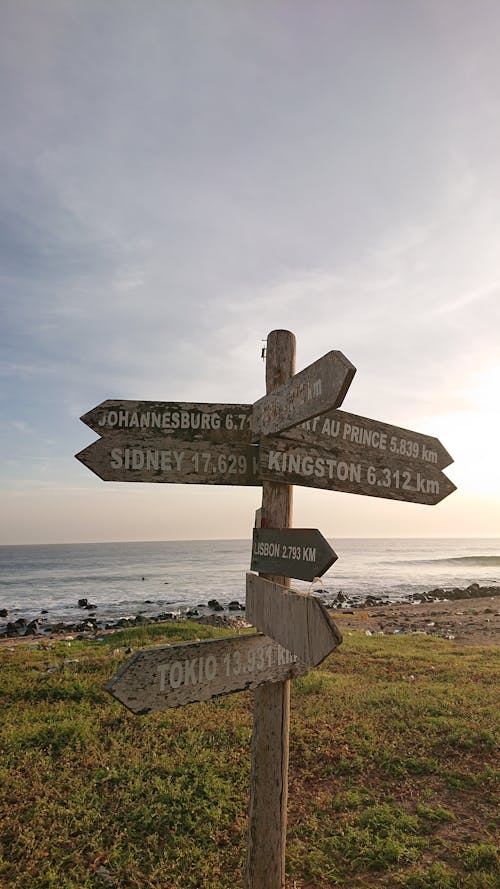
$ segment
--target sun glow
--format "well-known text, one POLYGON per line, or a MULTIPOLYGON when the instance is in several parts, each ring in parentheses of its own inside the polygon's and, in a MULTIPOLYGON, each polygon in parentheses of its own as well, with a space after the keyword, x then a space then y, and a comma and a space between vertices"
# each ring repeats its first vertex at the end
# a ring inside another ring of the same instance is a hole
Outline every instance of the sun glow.
POLYGON ((446 471, 463 494, 483 495, 500 498, 500 473, 498 453, 498 446, 500 439, 500 415, 499 404, 500 382, 500 367, 495 367, 476 376, 472 385, 463 388, 459 394, 465 407, 460 411, 432 418, 432 428, 454 458, 454 463, 446 471))

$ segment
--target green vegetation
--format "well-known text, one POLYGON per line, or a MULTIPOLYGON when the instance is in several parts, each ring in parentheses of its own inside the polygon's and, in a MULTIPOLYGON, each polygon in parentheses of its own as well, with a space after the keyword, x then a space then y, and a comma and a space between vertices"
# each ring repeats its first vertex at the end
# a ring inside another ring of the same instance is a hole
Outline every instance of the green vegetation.
MULTIPOLYGON (((245 693, 135 718, 101 689, 125 658, 124 649, 214 637, 221 631, 186 623, 126 630, 102 641, 4 646, 0 649, 1 676, 0 787, 0 886, 10 889, 82 889, 110 886, 122 889, 231 889, 241 886, 245 854, 253 695, 245 693)), ((460 648, 454 643, 430 637, 369 637, 355 633, 317 670, 293 683, 290 752, 289 821, 287 852, 288 889, 494 889, 500 885, 495 819, 495 721, 497 717, 497 652, 490 648, 460 648)))

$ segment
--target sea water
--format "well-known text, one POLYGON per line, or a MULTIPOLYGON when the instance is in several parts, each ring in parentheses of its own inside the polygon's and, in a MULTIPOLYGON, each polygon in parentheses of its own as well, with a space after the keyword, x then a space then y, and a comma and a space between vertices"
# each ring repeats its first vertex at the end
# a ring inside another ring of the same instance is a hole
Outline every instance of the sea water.
MULTIPOLYGON (((46 610, 51 620, 75 620, 83 615, 77 604, 82 597, 97 605, 96 616, 101 620, 111 620, 141 612, 152 615, 167 611, 180 613, 216 598, 224 605, 233 600, 245 602, 245 574, 250 565, 251 540, 210 540, 206 541, 182 541, 0 546, 0 608, 8 608, 10 621, 22 616, 31 619, 46 610)), ((393 601, 402 601, 410 594, 440 588, 465 587, 474 582, 484 585, 500 585, 500 539, 465 538, 453 539, 338 538, 330 541, 339 558, 319 583, 292 582, 297 589, 312 589, 327 597, 340 591, 364 599, 368 594, 381 595, 393 601)))

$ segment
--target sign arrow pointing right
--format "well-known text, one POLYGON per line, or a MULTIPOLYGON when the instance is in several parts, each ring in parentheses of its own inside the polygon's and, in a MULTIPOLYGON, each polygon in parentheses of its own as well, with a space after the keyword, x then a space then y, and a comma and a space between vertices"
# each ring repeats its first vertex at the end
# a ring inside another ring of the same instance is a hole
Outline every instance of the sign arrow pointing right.
POLYGON ((246 592, 246 618, 261 632, 278 642, 305 664, 309 666, 318 666, 342 641, 342 636, 326 609, 318 599, 305 593, 289 589, 255 574, 247 573, 246 592))
POLYGON ((251 571, 272 575, 296 578, 309 581, 322 576, 338 558, 328 542, 317 529, 275 529, 258 527, 254 529, 252 550, 251 571))

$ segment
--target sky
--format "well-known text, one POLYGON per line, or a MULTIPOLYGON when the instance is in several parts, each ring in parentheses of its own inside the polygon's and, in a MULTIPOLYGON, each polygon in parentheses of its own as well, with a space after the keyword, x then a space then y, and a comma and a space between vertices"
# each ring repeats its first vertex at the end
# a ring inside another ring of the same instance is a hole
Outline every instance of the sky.
POLYGON ((438 437, 456 461, 445 472, 458 489, 438 505, 428 506, 294 486, 294 525, 319 528, 326 537, 499 537, 500 243, 500 7, 497 0, 351 0, 186 0, 49 0, 4 0, 0 9, 0 544, 250 537, 261 488, 103 482, 73 457, 96 438, 78 417, 107 398, 252 404, 266 392, 261 348, 271 329, 289 329, 297 338, 297 371, 333 349, 342 351, 358 369, 342 407, 348 411, 438 437))

